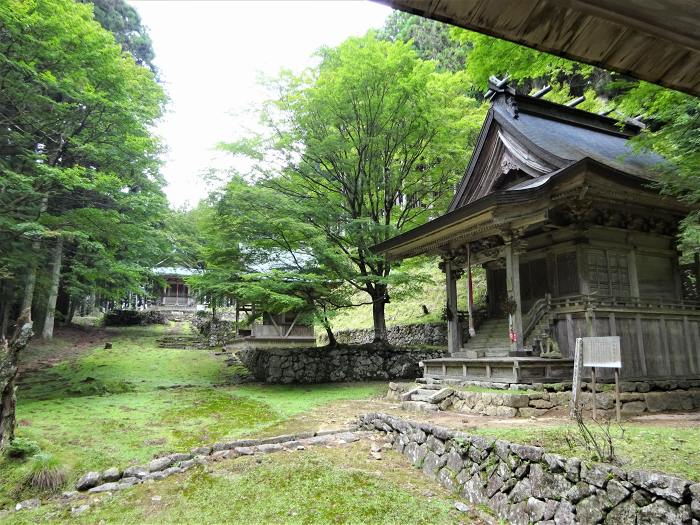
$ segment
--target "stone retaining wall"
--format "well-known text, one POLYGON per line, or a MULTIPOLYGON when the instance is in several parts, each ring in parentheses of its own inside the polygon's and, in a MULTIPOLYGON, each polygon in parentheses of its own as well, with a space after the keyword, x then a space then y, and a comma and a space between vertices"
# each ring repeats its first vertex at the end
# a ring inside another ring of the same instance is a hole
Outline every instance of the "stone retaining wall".
POLYGON ((361 417, 361 426, 366 429, 386 432, 396 450, 402 453, 417 467, 447 488, 476 504, 486 504, 500 517, 515 525, 532 523, 547 524, 601 523, 623 525, 667 523, 685 525, 696 525, 700 516, 700 484, 668 475, 640 470, 625 470, 609 464, 591 464, 576 458, 570 458, 548 453, 541 448, 457 432, 427 423, 413 422, 384 414, 368 414, 361 417))
POLYGON ((235 326, 235 322, 226 320, 218 319, 212 320, 210 314, 204 315, 197 314, 193 318, 191 323, 194 330, 207 340, 209 347, 222 346, 234 340, 236 336, 235 326))
POLYGON ((238 352, 239 358, 256 380, 271 383, 314 383, 348 381, 382 380, 414 378, 421 374, 418 365, 421 360, 443 356, 445 352, 439 351, 378 346, 374 345, 352 346, 341 345, 335 348, 322 347, 302 348, 246 348, 238 352))
MULTIPOLYGON (((387 328, 387 337, 389 344, 397 346, 417 346, 422 345, 447 346, 447 330, 446 323, 424 323, 422 324, 415 324, 392 326, 387 328)), ((337 341, 342 344, 362 344, 371 343, 374 337, 374 333, 373 329, 353 329, 334 332, 337 341)), ((321 344, 327 344, 327 336, 323 334, 318 337, 321 344)))
MULTIPOLYGON (((553 410, 562 410, 570 408, 571 391, 550 392, 546 391, 528 392, 519 391, 485 392, 462 390, 454 390, 452 395, 441 402, 441 408, 472 414, 505 417, 535 417, 544 415, 553 410)), ((700 410, 700 389, 646 392, 624 392, 620 394, 622 415, 634 416, 646 413, 700 410)), ((414 383, 390 383, 387 399, 403 401, 402 395, 420 386, 414 383)), ((615 401, 614 394, 610 392, 596 393, 596 407, 601 410, 601 415, 605 415, 607 411, 615 411, 615 401)), ((583 409, 591 409, 593 396, 591 392, 582 392, 581 397, 583 409)))

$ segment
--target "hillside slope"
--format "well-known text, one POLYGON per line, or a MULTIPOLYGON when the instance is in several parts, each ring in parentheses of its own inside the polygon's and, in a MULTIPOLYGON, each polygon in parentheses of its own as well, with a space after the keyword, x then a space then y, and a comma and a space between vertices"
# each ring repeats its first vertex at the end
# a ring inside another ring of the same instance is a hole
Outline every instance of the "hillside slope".
MULTIPOLYGON (((438 267, 438 260, 434 258, 426 258, 409 268, 403 268, 401 270, 416 276, 416 281, 424 281, 408 290, 399 290, 390 288, 389 293, 391 301, 386 307, 386 318, 388 326, 416 323, 441 322, 446 301, 445 282, 445 277, 438 267), (423 304, 428 309, 427 315, 423 310, 423 304)), ((332 319, 333 330, 372 328, 372 310, 371 305, 363 305, 342 310, 332 319)), ((475 292, 475 302, 479 301, 486 292, 486 281, 483 269, 479 267, 473 267, 473 281, 475 292)), ((466 278, 458 280, 458 303, 460 311, 466 309, 467 294, 466 287, 466 278)), ((356 297, 357 302, 367 301, 369 295, 357 292, 356 297)))

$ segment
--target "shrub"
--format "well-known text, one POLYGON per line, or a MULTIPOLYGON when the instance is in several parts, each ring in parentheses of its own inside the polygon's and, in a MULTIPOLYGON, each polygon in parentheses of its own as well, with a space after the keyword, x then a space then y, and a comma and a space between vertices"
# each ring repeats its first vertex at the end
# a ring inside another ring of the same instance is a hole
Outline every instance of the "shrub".
POLYGON ((23 459, 34 455, 40 452, 41 450, 39 446, 36 442, 23 438, 16 438, 4 448, 4 453, 7 457, 17 459, 23 459))
POLYGON ((105 314, 104 319, 105 326, 124 326, 137 325, 160 324, 167 324, 167 320, 163 312, 148 310, 144 311, 134 310, 113 310, 105 314))
POLYGON ((66 471, 57 458, 50 454, 46 453, 38 453, 32 457, 29 466, 29 470, 22 482, 23 486, 38 489, 44 491, 54 491, 60 488, 66 482, 66 471))

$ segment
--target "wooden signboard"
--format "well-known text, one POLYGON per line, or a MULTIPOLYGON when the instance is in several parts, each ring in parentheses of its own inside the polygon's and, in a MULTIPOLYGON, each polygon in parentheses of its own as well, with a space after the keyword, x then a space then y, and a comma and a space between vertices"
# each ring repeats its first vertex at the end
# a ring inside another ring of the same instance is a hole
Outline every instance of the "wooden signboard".
POLYGON ((593 419, 597 418, 596 393, 596 368, 613 368, 615 380, 616 418, 620 422, 619 368, 621 368, 621 359, 620 340, 619 336, 610 336, 606 337, 585 337, 576 339, 571 413, 572 417, 579 404, 582 372, 583 367, 590 367, 592 380, 593 410, 593 419))

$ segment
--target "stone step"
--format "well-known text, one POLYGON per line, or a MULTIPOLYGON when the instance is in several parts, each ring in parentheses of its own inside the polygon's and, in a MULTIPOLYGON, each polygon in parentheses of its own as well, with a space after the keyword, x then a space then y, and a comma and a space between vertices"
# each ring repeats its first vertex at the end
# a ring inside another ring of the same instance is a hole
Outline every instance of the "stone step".
POLYGON ((405 401, 401 403, 401 408, 404 410, 416 411, 431 412, 437 412, 439 409, 438 405, 433 404, 425 402, 415 401, 405 401))
POLYGON ((469 349, 465 349, 462 351, 451 354, 452 357, 471 359, 483 358, 488 357, 507 357, 510 351, 507 347, 502 349, 475 350, 469 349))
POLYGON ((436 393, 437 389, 432 389, 422 388, 415 392, 414 391, 414 395, 424 396, 428 396, 428 397, 432 396, 436 393))
POLYGON ((427 395, 413 394, 411 397, 410 401, 420 402, 431 403, 432 393, 431 395, 427 395))

